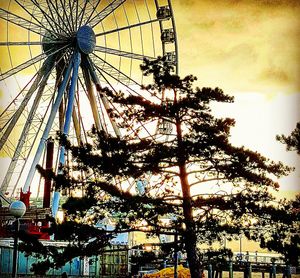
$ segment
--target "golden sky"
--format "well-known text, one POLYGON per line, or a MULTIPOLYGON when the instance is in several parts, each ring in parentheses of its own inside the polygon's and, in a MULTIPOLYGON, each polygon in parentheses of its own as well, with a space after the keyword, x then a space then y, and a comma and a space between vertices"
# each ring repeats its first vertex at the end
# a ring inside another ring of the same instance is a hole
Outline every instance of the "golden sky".
POLYGON ((292 197, 296 191, 300 191, 300 159, 296 153, 286 152, 285 146, 275 140, 277 134, 290 134, 300 119, 300 79, 300 50, 299 46, 300 38, 300 1, 274 0, 177 0, 172 2, 175 17, 179 50, 179 75, 193 74, 198 77, 197 85, 202 86, 220 87, 227 93, 235 96, 235 103, 227 105, 216 105, 214 110, 216 114, 223 117, 228 116, 236 119, 236 126, 232 131, 232 142, 236 145, 244 145, 276 161, 281 161, 297 168, 290 176, 280 180, 282 186, 280 192, 289 192, 292 197))
MULTIPOLYGON (((199 86, 219 86, 227 92, 265 92, 270 94, 277 93, 291 93, 300 92, 300 50, 299 46, 300 30, 300 0, 295 0, 173 0, 172 4, 174 12, 179 48, 179 73, 183 75, 192 73, 199 77, 199 86)), ((19 37, 24 35, 24 30, 20 28, 15 28, 11 25, 13 29, 13 40, 23 40, 19 37)), ((0 39, 5 41, 6 33, 0 32, 0 39)), ((5 61, 0 61, 2 71, 6 69, 5 61)), ((8 6, 6 1, 0 0, 0 6, 8 6)), ((19 47, 11 47, 12 51, 19 51, 19 47)), ((1 48, 3 56, 6 48, 1 48)), ((31 48, 40 50, 39 46, 31 48)), ((15 60, 20 55, 14 55, 15 60)), ((0 24, 6 24, 2 20, 0 24)), ((12 5, 11 9, 16 7, 12 5)))
POLYGON ((198 76, 200 86, 218 86, 227 91, 246 91, 250 92, 257 91, 270 93, 275 92, 293 93, 300 92, 300 50, 299 46, 300 34, 300 1, 274 0, 200 0, 175 0, 173 2, 179 46, 180 70, 183 74, 192 73, 198 76))

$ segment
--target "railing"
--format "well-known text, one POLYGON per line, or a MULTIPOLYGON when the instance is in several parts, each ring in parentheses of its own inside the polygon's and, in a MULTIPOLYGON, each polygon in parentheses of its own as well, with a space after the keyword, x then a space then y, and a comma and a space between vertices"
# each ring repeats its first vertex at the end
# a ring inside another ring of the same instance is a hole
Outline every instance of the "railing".
POLYGON ((278 264, 285 264, 285 263, 281 255, 277 254, 266 253, 246 252, 238 253, 240 252, 235 252, 233 256, 232 261, 237 262, 249 262, 253 264, 269 264, 273 263, 278 264))

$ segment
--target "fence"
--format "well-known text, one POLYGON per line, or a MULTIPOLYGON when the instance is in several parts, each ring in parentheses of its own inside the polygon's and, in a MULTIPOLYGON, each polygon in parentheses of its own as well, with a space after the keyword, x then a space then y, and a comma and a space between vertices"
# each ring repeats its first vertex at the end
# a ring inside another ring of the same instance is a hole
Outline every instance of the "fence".
MULTIPOLYGON (((52 269, 47 273, 47 277, 61 275, 64 271, 68 276, 81 277, 79 276, 99 277, 101 274, 101 277, 125 277, 128 273, 128 248, 124 245, 113 245, 107 248, 103 254, 87 258, 75 258, 69 263, 68 263, 63 267, 59 269, 52 269)), ((0 242, 0 277, 9 277, 8 275, 12 272, 13 256, 12 240, 7 240, 5 241, 0 242)), ((29 256, 25 256, 25 254, 19 251, 17 264, 18 266, 18 272, 19 276, 25 275, 28 277, 33 274, 31 270, 31 265, 36 262, 36 258, 29 256)), ((63 243, 60 244, 56 242, 59 248, 63 248, 63 243)))

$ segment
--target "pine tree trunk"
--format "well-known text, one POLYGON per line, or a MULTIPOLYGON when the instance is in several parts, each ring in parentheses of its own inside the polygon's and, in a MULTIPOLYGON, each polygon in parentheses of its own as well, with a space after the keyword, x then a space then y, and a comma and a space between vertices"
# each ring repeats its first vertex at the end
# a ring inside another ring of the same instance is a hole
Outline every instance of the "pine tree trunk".
MULTIPOLYGON (((196 245, 197 243, 197 238, 195 230, 195 226, 193 221, 188 221, 185 215, 186 232, 185 230, 184 237, 184 241, 186 249, 187 254, 187 258, 189 265, 191 276, 193 278, 199 278, 201 277, 202 269, 198 254, 197 253, 197 249, 196 245)), ((185 212, 184 215, 186 214, 185 212)))
MULTIPOLYGON (((186 230, 184 233, 184 241, 186 249, 187 254, 187 258, 189 265, 191 276, 193 278, 201 278, 202 268, 201 263, 198 256, 197 251, 197 237, 195 229, 195 224, 193 218, 192 210, 191 197, 186 197, 187 193, 190 193, 189 184, 185 180, 187 181, 187 179, 183 177, 181 184, 184 197, 183 204, 183 208, 186 230)), ((182 172, 185 172, 185 166, 182 172)))
MULTIPOLYGON (((186 169, 186 161, 184 148, 182 138, 181 120, 177 114, 176 121, 176 132, 178 145, 177 150, 177 155, 179 170, 179 176, 181 184, 183 199, 183 208, 184 220, 186 227, 184 234, 184 241, 186 249, 187 254, 187 258, 189 265, 191 276, 191 278, 200 278, 202 273, 202 268, 197 251, 196 244, 197 246, 197 238, 194 220, 193 217, 192 198, 191 200, 190 186, 188 180, 188 175, 186 169)), ((177 101, 176 96, 176 92, 175 90, 174 104, 177 101)))

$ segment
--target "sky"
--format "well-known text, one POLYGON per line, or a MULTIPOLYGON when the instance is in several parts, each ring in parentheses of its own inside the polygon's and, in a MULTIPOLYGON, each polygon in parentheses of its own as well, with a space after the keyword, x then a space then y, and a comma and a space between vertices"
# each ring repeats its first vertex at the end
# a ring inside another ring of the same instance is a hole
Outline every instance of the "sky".
POLYGON ((204 0, 199 1, 185 0, 178 0, 173 2, 179 46, 180 72, 184 74, 192 72, 197 74, 202 86, 218 86, 227 91, 237 91, 250 92, 257 91, 270 94, 275 92, 290 93, 299 92, 300 82, 298 78, 300 71, 300 51, 299 47, 300 27, 299 13, 300 9, 300 1, 269 0, 245 0, 241 1, 227 0, 216 0, 212 1, 204 0))
POLYGON ((300 30, 300 1, 274 0, 173 0, 172 3, 177 33, 179 62, 179 72, 181 76, 192 74, 198 77, 196 84, 201 87, 221 87, 225 93, 235 96, 235 104, 213 105, 213 111, 218 116, 235 118, 236 126, 232 130, 232 143, 236 145, 243 145, 264 155, 276 161, 281 161, 297 168, 290 176, 280 180, 281 186, 280 192, 285 196, 294 196, 296 191, 300 191, 300 160, 296 153, 286 151, 285 146, 275 140, 277 134, 290 134, 300 119, 300 82, 299 78, 300 70, 300 50, 299 46, 300 30))
POLYGON ((236 119, 236 125, 232 132, 232 143, 236 145, 243 145, 264 155, 276 161, 281 161, 296 168, 295 172, 280 180, 281 186, 279 195, 290 197, 300 190, 300 159, 295 152, 287 152, 285 146, 275 140, 277 134, 289 135, 295 127, 300 118, 299 106, 300 102, 300 50, 299 46, 300 30, 300 1, 274 0, 216 0, 212 1, 204 0, 178 0, 172 2, 175 19, 179 51, 179 75, 193 74, 198 77, 196 84, 200 87, 219 87, 226 93, 235 97, 235 104, 214 105, 213 110, 217 116, 228 116, 236 119))

